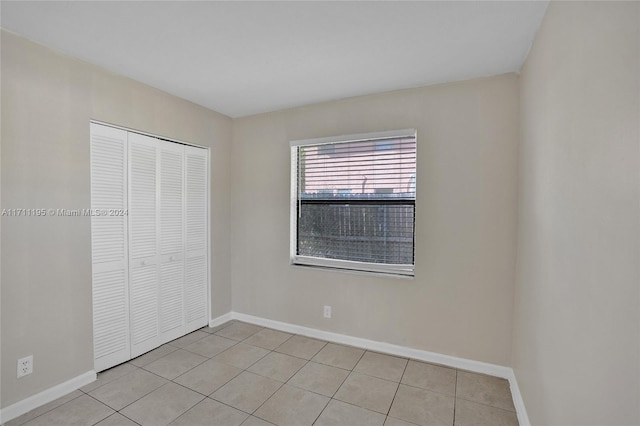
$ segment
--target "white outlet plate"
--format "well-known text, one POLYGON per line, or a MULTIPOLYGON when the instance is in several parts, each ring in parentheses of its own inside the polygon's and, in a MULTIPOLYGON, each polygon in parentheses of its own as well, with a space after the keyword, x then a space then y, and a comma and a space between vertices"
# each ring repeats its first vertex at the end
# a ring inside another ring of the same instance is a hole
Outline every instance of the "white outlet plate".
POLYGON ((332 314, 332 310, 331 306, 326 306, 325 304, 324 309, 324 318, 331 318, 332 314))
POLYGON ((24 376, 32 374, 33 370, 33 356, 31 355, 26 357, 19 359, 17 363, 17 378, 20 378, 24 376))

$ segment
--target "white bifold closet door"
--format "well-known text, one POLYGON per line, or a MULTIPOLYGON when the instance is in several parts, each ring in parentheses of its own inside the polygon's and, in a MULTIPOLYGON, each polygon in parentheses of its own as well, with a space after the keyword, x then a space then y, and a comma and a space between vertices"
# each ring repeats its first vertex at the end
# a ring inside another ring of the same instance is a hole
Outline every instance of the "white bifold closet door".
POLYGON ((207 263, 208 257, 208 212, 207 195, 208 151, 201 149, 185 146, 185 162, 186 166, 185 175, 185 235, 186 239, 185 248, 185 261, 186 265, 185 284, 185 322, 186 332, 190 332, 202 327, 202 323, 207 323, 208 312, 207 307, 208 293, 207 295, 208 271, 207 263))
MULTIPOLYGON (((185 260, 184 145, 163 141, 140 134, 130 133, 129 142, 129 158, 130 180, 129 201, 130 231, 129 235, 131 272, 130 277, 132 357, 137 356, 168 341, 185 334, 185 260)), ((206 304, 206 294, 202 302, 206 304)), ((204 287, 206 293, 206 281, 204 287)))
MULTIPOLYGON (((129 312, 127 217, 123 215, 103 215, 91 214, 92 252, 93 329, 94 337, 94 363, 97 372, 130 359, 129 312)), ((127 206, 127 131, 99 125, 91 123, 91 206, 94 213, 112 209, 126 210, 127 206)))
MULTIPOLYGON (((125 205, 128 210, 128 226, 124 226, 124 234, 120 234, 124 240, 124 283, 126 300, 116 302, 125 304, 127 321, 125 325, 128 346, 119 355, 100 363, 96 349, 96 371, 118 364, 112 360, 116 358, 122 362, 135 357, 178 337, 206 325, 208 320, 208 150, 166 141, 133 132, 124 132, 124 170, 123 184, 125 205)), ((94 341, 99 342, 103 336, 113 332, 108 326, 100 330, 94 326, 94 341)), ((96 275, 94 272, 94 324, 98 324, 96 315, 102 308, 96 300, 96 275)), ((112 193, 112 188, 105 182, 105 193, 112 193)), ((93 231, 93 240, 100 241, 101 237, 93 231)), ((110 235, 105 241, 106 246, 115 238, 110 235)), ((104 167, 108 169, 115 162, 111 159, 104 167)), ((92 200, 94 199, 92 179, 92 200)), ((98 193, 95 200, 101 199, 98 193)), ((98 127, 115 130, 105 126, 98 127)), ((92 142, 94 128, 92 124, 92 142)))
POLYGON ((185 282, 185 239, 184 168, 184 145, 159 141, 159 160, 160 168, 158 189, 160 198, 159 205, 158 227, 159 233, 159 263, 160 267, 159 294, 159 332, 161 344, 185 334, 185 314, 184 310, 185 282))
POLYGON ((159 192, 157 186, 159 171, 159 160, 157 139, 134 133, 129 133, 129 190, 128 194, 129 220, 130 305, 131 331, 131 357, 135 357, 160 345, 159 332, 159 263, 158 212, 159 192))

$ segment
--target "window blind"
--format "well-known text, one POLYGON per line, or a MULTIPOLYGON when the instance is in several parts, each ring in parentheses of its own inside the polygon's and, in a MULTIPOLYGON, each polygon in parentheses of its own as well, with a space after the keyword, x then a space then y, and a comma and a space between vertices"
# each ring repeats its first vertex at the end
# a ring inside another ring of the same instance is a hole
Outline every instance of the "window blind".
POLYGON ((298 264, 412 275, 414 262, 416 178, 416 130, 405 130, 347 137, 292 142, 292 197, 292 255, 292 262, 298 264))

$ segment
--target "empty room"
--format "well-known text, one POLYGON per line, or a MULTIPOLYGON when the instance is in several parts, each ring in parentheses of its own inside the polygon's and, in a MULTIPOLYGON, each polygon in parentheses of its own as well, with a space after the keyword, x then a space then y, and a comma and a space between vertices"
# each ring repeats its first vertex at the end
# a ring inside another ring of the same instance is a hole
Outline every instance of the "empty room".
POLYGON ((182 425, 375 426, 640 425, 640 1, 4 1, 0 3, 0 424, 5 425, 182 425))

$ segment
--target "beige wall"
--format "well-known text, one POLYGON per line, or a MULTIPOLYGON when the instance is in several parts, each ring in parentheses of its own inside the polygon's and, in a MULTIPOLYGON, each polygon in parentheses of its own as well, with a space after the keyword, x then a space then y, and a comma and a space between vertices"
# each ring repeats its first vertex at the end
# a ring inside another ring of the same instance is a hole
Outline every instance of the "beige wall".
POLYGON ((515 253, 518 116, 518 78, 511 74, 496 77, 351 99, 234 120, 234 136, 232 150, 232 214, 231 267, 234 311, 345 334, 503 365, 509 362, 515 253), (418 128, 416 279, 411 280, 307 269, 289 266, 290 140, 397 129, 418 128), (322 305, 333 306, 333 319, 322 319, 322 305))
MULTIPOLYGON (((99 68, 67 57, 2 31, 1 49, 2 119, 1 173, 2 208, 59 208, 80 209, 90 207, 89 120, 96 119, 212 147, 211 196, 213 317, 229 312, 231 306, 229 259, 229 162, 231 135, 231 119, 131 80, 107 72, 99 68)), ((21 218, 2 217, 2 297, 1 316, 2 354, 2 407, 93 369, 92 340, 90 218, 69 217, 21 218), (34 374, 19 380, 15 378, 16 359, 30 354, 34 355, 34 374)))
POLYGON ((640 3, 588 2, 552 2, 521 75, 521 133, 519 200, 518 265, 513 336, 513 366, 532 423, 538 425, 605 425, 640 424, 640 386, 639 245, 640 229, 639 188, 640 178, 639 39, 640 3))

